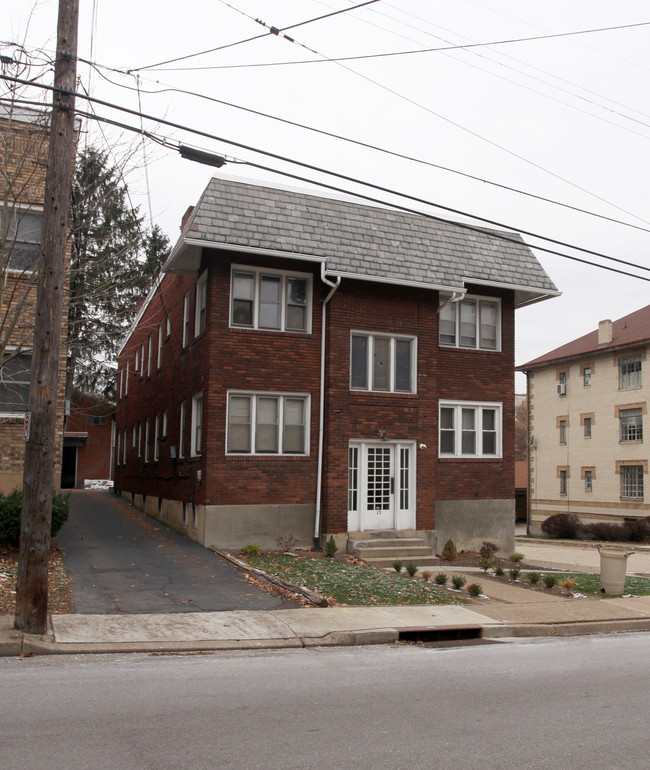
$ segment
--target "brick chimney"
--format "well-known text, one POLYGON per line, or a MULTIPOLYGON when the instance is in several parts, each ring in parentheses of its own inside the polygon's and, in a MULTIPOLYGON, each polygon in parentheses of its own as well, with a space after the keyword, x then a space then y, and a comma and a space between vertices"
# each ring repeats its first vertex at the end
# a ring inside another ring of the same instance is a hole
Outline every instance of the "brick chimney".
POLYGON ((611 343, 613 338, 612 325, 612 320, 604 320, 599 322, 598 329, 598 345, 605 345, 611 343))
POLYGON ((194 206, 189 206, 185 212, 182 218, 180 227, 181 231, 184 229, 188 221, 194 210, 194 206))

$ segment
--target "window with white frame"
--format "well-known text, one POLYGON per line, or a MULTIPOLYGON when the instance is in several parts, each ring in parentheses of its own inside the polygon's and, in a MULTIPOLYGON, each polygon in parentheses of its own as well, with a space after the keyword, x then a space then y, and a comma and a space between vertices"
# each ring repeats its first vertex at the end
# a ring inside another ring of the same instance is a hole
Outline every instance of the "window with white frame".
POLYGON ((148 335, 148 346, 147 369, 147 377, 151 377, 152 355, 152 335, 148 335))
POLYGON ((144 458, 144 462, 147 463, 149 462, 149 440, 150 422, 148 418, 145 422, 145 435, 144 458))
POLYGON ((641 387, 642 383, 642 363, 641 354, 619 358, 619 388, 624 389, 636 387, 641 387))
POLYGON ((159 462, 159 453, 160 431, 160 415, 156 413, 154 421, 154 449, 153 458, 154 462, 159 462))
POLYGON ((623 465, 620 467, 621 487, 621 498, 644 499, 644 467, 641 465, 623 465))
POLYGON ((351 346, 350 385, 351 389, 403 393, 414 393, 416 380, 416 339, 412 337, 351 332, 351 346))
POLYGON ((498 403, 448 402, 443 401, 440 403, 439 426, 439 453, 441 457, 500 457, 502 441, 502 406, 498 403))
POLYGON ((189 326, 190 318, 189 314, 190 300, 189 293, 186 293, 183 298, 183 314, 182 337, 182 347, 187 347, 189 340, 189 326))
POLYGON ((138 422, 138 434, 137 455, 138 459, 141 458, 142 436, 142 421, 138 422))
POLYGON ((123 465, 127 465, 127 430, 125 427, 123 430, 123 465))
POLYGON ((134 365, 134 373, 137 373, 139 368, 139 348, 136 348, 135 354, 134 365))
POLYGON ((157 354, 157 369, 160 369, 162 365, 162 359, 163 337, 163 333, 162 322, 158 326, 158 331, 157 354))
POLYGON ((201 454, 202 448, 203 409, 203 393, 198 393, 192 397, 191 433, 191 456, 197 456, 201 454))
POLYGON ((261 270, 245 267, 233 267, 231 285, 231 325, 235 327, 284 331, 309 332, 311 312, 311 276, 303 273, 291 273, 275 270, 261 270))
POLYGON ((3 240, 5 264, 9 271, 32 271, 37 263, 41 238, 43 215, 42 211, 24 208, 13 204, 7 212, 7 223, 5 228, 3 219, 4 215, 2 207, 0 210, 0 232, 5 235, 3 240))
POLYGON ((171 314, 172 313, 168 312, 166 318, 166 338, 169 338, 171 334, 171 324, 172 326, 171 318, 171 314))
POLYGON ((129 390, 129 373, 130 363, 127 359, 125 371, 125 396, 128 396, 129 390))
POLYGON ((592 370, 590 366, 588 367, 584 367, 583 372, 583 383, 584 387, 591 387, 591 378, 592 370))
POLYGON ((28 410, 31 369, 31 352, 17 352, 7 350, 0 367, 0 415, 7 416, 23 416, 28 410))
POLYGON ((194 336, 197 337, 206 330, 207 295, 207 270, 198 278, 196 285, 195 320, 195 331, 194 336))
POLYGON ((251 393, 242 393, 230 392, 228 400, 228 423, 227 452, 235 454, 282 454, 305 455, 308 451, 309 396, 301 394, 251 393))
POLYGON ((450 301, 451 295, 440 294, 439 328, 439 342, 441 346, 446 346, 496 351, 500 350, 501 342, 500 326, 501 304, 499 300, 495 299, 467 296, 462 300, 455 302, 450 301))
POLYGON ((161 436, 163 440, 167 438, 168 432, 168 412, 166 408, 162 414, 162 425, 161 436))
POLYGON ((179 416, 179 439, 178 458, 184 458, 185 424, 185 415, 186 405, 184 400, 180 405, 179 416))
POLYGON ((620 442, 642 441, 643 437, 643 414, 641 408, 633 408, 629 409, 619 409, 620 435, 620 442))
POLYGON ((132 427, 132 449, 136 450, 137 444, 137 425, 134 423, 132 427))

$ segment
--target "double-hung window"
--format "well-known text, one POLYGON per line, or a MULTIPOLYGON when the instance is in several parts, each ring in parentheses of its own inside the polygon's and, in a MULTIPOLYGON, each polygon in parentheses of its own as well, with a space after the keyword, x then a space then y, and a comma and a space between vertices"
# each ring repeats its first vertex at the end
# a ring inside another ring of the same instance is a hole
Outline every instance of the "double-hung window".
POLYGON ((199 393, 193 396, 192 401, 191 430, 191 456, 197 456, 201 454, 202 450, 203 414, 203 393, 199 393))
POLYGON ((642 363, 640 355, 636 355, 619 358, 619 388, 624 389, 642 386, 642 363))
POLYGON ((626 498, 643 499, 644 495, 644 478, 643 480, 644 468, 642 465, 620 465, 621 487, 621 497, 626 498))
POLYGON ((439 426, 439 456, 444 457, 501 457, 502 448, 502 404, 494 403, 444 402, 440 403, 439 426))
POLYGON ((5 233, 4 246, 5 267, 9 270, 20 272, 33 270, 36 266, 38 258, 43 219, 43 215, 41 211, 23 209, 15 205, 8 212, 6 227, 3 218, 3 211, 0 207, 0 233, 5 233))
POLYGON ((475 297, 466 297, 462 300, 455 302, 450 302, 451 296, 440 294, 439 331, 439 344, 445 346, 496 351, 501 347, 500 326, 501 309, 499 300, 475 297))
POLYGON ((182 334, 182 347, 185 348, 189 343, 189 334, 190 312, 190 298, 189 293, 186 293, 183 298, 183 311, 182 334))
POLYGON ((245 267, 234 267, 232 272, 231 289, 231 326, 256 329, 305 332, 310 332, 311 302, 311 276, 303 273, 290 273, 274 270, 261 270, 245 267))
POLYGON ((185 412, 186 406, 184 400, 180 405, 179 412, 179 442, 178 455, 179 459, 184 458, 185 434, 185 412))
POLYGON ((0 366, 0 415, 24 415, 28 409, 31 369, 31 353, 18 353, 6 351, 5 357, 0 366))
POLYGON ((229 393, 228 406, 228 425, 227 452, 235 454, 280 454, 303 455, 308 453, 309 396, 301 394, 247 393, 234 393, 229 393))
POLYGON ((634 408, 630 409, 622 409, 619 411, 620 429, 620 442, 642 441, 643 437, 643 416, 641 408, 634 408))
POLYGON ((161 322, 158 326, 157 356, 157 370, 161 369, 162 365, 162 358, 163 336, 163 326, 161 322))
POLYGON ((414 393, 416 380, 416 338, 358 332, 352 332, 351 339, 350 387, 354 390, 363 390, 404 393, 414 393))
POLYGON ((195 315, 195 337, 197 337, 205 331, 206 327, 207 297, 207 269, 197 281, 196 288, 195 315))

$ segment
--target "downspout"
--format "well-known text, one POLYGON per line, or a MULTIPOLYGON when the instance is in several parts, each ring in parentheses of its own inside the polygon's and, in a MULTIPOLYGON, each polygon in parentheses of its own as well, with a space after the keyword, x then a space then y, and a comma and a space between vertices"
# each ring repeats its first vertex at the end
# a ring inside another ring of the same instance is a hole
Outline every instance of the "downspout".
POLYGON ((314 547, 317 551, 320 546, 320 536, 322 489, 323 461, 324 427, 325 376, 326 327, 327 313, 327 305, 339 287, 342 279, 338 275, 335 282, 330 281, 325 274, 326 270, 325 262, 321 262, 321 281, 330 287, 330 291, 324 300, 322 306, 321 333, 320 385, 319 406, 319 424, 318 447, 316 503, 314 534, 314 547))
POLYGON ((439 313, 446 307, 453 302, 457 302, 463 300, 466 294, 466 291, 462 291, 460 292, 454 291, 448 299, 438 307, 437 312, 439 313))

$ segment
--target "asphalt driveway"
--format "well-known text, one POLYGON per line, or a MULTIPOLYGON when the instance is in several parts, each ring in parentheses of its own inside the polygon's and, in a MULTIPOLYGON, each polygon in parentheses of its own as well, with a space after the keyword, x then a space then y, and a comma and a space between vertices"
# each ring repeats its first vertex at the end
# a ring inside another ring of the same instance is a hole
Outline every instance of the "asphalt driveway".
POLYGON ((73 490, 70 495, 70 516, 59 535, 59 542, 64 551, 64 564, 70 577, 75 611, 82 614, 191 612, 239 610, 268 610, 299 607, 298 603, 276 598, 248 583, 241 572, 207 549, 157 522, 109 491, 73 490))

